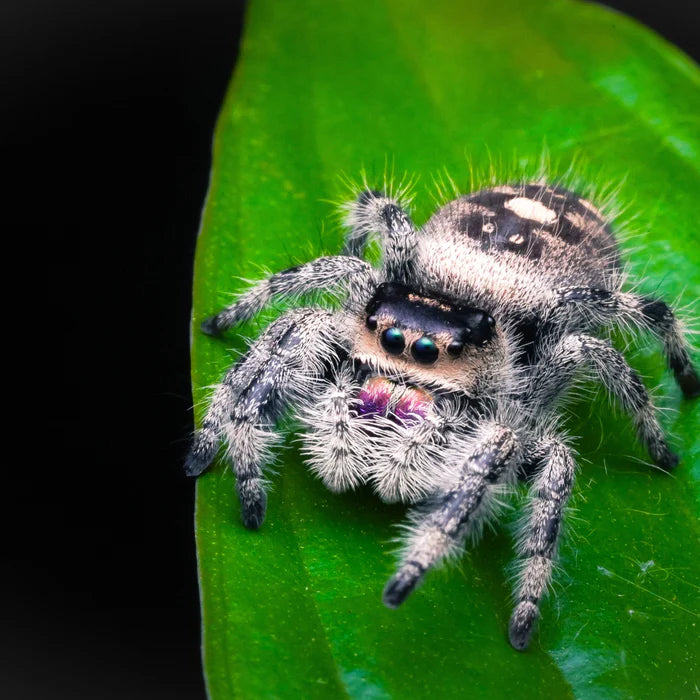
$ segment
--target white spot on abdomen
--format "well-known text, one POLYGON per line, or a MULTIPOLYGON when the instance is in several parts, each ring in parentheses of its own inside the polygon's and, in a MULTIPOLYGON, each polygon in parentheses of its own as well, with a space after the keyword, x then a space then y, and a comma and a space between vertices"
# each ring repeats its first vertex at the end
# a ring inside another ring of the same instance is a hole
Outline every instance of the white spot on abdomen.
POLYGON ((566 212, 565 218, 574 226, 584 231, 588 229, 596 229, 600 227, 600 223, 592 219, 587 221, 586 217, 576 212, 566 212))
POLYGON ((536 221, 541 224, 552 224, 556 222, 558 218, 557 213, 546 207, 540 202, 524 197, 516 197, 505 202, 504 206, 522 218, 536 221))
POLYGON ((491 189, 491 191, 495 193, 506 194, 516 194, 517 190, 510 186, 499 186, 491 189))
POLYGON ((602 219, 604 218, 600 210, 595 207, 592 203, 587 200, 583 199, 579 199, 579 204, 580 204, 599 218, 602 219))

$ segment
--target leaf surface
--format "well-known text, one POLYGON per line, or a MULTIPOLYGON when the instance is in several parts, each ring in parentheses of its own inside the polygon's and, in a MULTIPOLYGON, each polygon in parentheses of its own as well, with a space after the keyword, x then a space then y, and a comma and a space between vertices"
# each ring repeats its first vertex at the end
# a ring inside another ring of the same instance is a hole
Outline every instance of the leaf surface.
MULTIPOLYGON (((240 57, 216 130, 213 170, 198 243, 195 274, 192 368, 197 420, 202 418, 209 390, 246 345, 235 332, 223 342, 199 334, 198 322, 225 305, 247 280, 340 249, 342 236, 331 201, 348 192, 339 175, 380 183, 387 168, 419 176, 413 217, 420 225, 435 207, 432 180, 448 170, 463 192, 469 189, 471 169, 488 171, 494 162, 536 163, 545 147, 551 157, 553 175, 580 161, 591 186, 614 185, 637 235, 622 246, 643 291, 687 304, 700 296, 697 195, 700 190, 700 72, 684 55, 635 22, 596 5, 566 1, 384 0, 378 3, 252 0, 240 57)), ((393 570, 394 539, 406 508, 382 504, 367 491, 332 496, 306 470, 291 436, 280 456, 263 529, 252 533, 241 527, 232 474, 221 462, 198 480, 196 523, 202 603, 205 676, 211 698, 303 697, 307 698, 548 697, 565 698, 689 697, 697 692, 699 637, 698 505, 700 498, 699 406, 682 400, 655 344, 635 344, 630 360, 656 391, 664 422, 683 461, 671 477, 650 468, 634 439, 629 417, 617 415, 604 398, 576 402, 567 424, 580 454, 580 471, 554 592, 543 605, 540 627, 527 654, 513 652, 507 641, 513 512, 455 566, 431 573, 423 587, 396 612, 383 608, 380 591, 393 570)), ((260 332, 269 316, 241 329, 250 338, 260 332)))

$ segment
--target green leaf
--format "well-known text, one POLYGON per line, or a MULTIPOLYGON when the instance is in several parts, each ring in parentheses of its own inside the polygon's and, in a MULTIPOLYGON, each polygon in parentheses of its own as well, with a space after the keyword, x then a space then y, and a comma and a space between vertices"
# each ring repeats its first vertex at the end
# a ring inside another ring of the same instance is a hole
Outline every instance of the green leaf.
MULTIPOLYGON (((342 233, 330 201, 348 193, 338 176, 381 181, 386 169, 418 175, 414 216, 421 224, 434 208, 432 179, 447 168, 463 191, 470 189, 470 170, 488 171, 493 163, 536 164, 546 148, 556 177, 574 161, 592 187, 617 186, 617 199, 634 217, 635 238, 623 245, 643 290, 686 304, 700 297, 696 199, 700 188, 700 73, 684 55, 633 21, 596 5, 557 0, 441 0, 323 1, 251 1, 240 59, 217 126, 212 176, 197 251, 194 294, 193 381, 199 421, 206 406, 207 387, 218 381, 246 344, 234 332, 223 342, 200 335, 197 323, 223 306, 250 279, 341 248, 342 233)), ((393 570, 396 528, 406 509, 382 504, 367 491, 333 496, 308 474, 291 437, 274 476, 266 523, 258 533, 241 527, 232 476, 221 462, 198 480, 196 524, 202 599, 205 671, 210 697, 354 697, 548 697, 565 698, 688 697, 697 692, 698 666, 698 511, 700 463, 698 405, 682 401, 655 344, 636 345, 630 361, 657 391, 666 427, 684 461, 671 477, 647 467, 627 416, 617 416, 604 398, 576 403, 568 424, 580 453, 581 468, 555 592, 543 605, 541 624, 528 653, 518 654, 508 645, 509 585, 505 571, 513 552, 508 524, 503 522, 454 567, 436 571, 398 612, 383 608, 380 591, 393 570)), ((263 320, 242 329, 250 338, 263 327, 263 320)))

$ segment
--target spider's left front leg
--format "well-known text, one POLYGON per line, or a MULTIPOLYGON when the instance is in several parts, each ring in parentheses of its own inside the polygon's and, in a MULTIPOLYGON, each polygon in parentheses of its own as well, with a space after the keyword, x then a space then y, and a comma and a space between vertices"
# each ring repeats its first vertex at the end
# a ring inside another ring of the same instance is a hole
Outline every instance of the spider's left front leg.
POLYGON ((475 446, 464 463, 457 483, 432 503, 427 513, 416 517, 398 570, 385 587, 383 598, 385 605, 391 608, 398 607, 420 582, 428 570, 445 558, 458 552, 467 536, 478 532, 493 505, 500 486, 513 478, 520 462, 521 447, 519 438, 513 430, 495 421, 489 421, 481 426, 475 446))

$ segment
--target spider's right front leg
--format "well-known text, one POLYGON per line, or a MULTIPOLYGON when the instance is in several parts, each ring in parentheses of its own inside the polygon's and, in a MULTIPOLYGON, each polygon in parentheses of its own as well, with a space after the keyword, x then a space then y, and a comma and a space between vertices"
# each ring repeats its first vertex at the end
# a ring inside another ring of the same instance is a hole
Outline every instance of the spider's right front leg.
POLYGON ((264 520, 266 500, 262 469, 270 459, 270 448, 278 437, 274 429, 275 421, 287 405, 308 396, 315 380, 323 376, 328 366, 337 360, 339 334, 332 314, 321 309, 303 308, 286 313, 270 326, 245 355, 228 373, 217 389, 186 461, 185 470, 188 475, 197 476, 207 468, 216 455, 220 442, 224 440, 236 478, 236 486, 241 503, 242 519, 246 527, 257 529, 264 520))
POLYGON ((426 514, 420 518, 410 530, 409 540, 401 558, 399 569, 385 587, 383 598, 385 605, 391 608, 398 607, 420 582, 428 570, 445 558, 459 551, 466 537, 478 532, 493 503, 501 485, 513 477, 520 462, 521 445, 518 437, 513 430, 494 421, 482 425, 476 445, 462 467, 461 475, 455 486, 437 499, 426 514))

